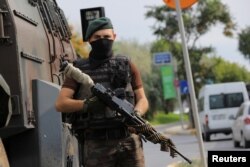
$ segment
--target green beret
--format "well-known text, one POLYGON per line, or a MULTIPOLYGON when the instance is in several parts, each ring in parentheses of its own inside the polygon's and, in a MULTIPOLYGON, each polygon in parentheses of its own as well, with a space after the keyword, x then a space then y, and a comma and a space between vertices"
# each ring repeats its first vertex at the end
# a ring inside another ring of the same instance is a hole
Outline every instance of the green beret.
POLYGON ((93 33, 94 33, 99 30, 106 29, 113 29, 113 26, 109 18, 105 17, 101 17, 90 21, 88 27, 86 31, 85 39, 88 40, 89 40, 89 39, 93 33))

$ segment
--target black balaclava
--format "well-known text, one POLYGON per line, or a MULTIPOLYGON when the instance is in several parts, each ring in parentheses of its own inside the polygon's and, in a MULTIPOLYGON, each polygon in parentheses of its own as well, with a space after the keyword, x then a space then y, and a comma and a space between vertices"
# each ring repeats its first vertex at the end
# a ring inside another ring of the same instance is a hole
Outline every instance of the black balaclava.
POLYGON ((111 57, 112 56, 112 52, 113 40, 102 38, 104 39, 99 39, 90 43, 90 44, 92 48, 91 52, 90 53, 90 57, 91 59, 100 60, 104 60, 111 57))
POLYGON ((96 68, 97 67, 103 63, 109 60, 113 55, 112 47, 113 45, 113 40, 107 39, 99 39, 90 43, 92 49, 89 55, 89 60, 92 68, 96 68))

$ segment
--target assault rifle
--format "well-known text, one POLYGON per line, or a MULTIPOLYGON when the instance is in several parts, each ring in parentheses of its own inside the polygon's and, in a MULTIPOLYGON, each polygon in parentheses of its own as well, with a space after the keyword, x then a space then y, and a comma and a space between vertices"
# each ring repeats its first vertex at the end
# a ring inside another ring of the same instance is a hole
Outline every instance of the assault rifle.
POLYGON ((134 110, 134 106, 126 100, 116 97, 114 92, 111 90, 106 88, 100 84, 96 83, 95 85, 91 87, 91 92, 113 110, 117 111, 119 113, 126 118, 124 121, 129 127, 133 126, 136 130, 136 132, 155 144, 159 143, 161 146, 161 151, 165 151, 170 152, 170 156, 175 157, 177 153, 179 155, 183 158, 190 164, 193 162, 183 155, 178 151, 177 151, 175 146, 172 142, 172 141, 156 131, 149 123, 136 114, 135 114, 134 110))
POLYGON ((93 80, 89 76, 73 66, 72 64, 65 62, 62 65, 61 70, 66 76, 74 79, 78 82, 86 86, 86 89, 90 88, 93 95, 97 97, 111 109, 116 111, 126 118, 124 119, 124 123, 129 127, 133 127, 139 135, 155 144, 159 143, 161 146, 161 151, 163 151, 170 152, 170 156, 174 157, 178 154, 179 155, 183 158, 190 164, 193 162, 187 158, 178 151, 177 151, 175 146, 172 141, 168 138, 159 133, 146 121, 139 116, 134 112, 134 106, 130 103, 127 100, 118 98, 112 90, 108 89, 105 88, 105 87, 98 83, 94 84, 93 80))

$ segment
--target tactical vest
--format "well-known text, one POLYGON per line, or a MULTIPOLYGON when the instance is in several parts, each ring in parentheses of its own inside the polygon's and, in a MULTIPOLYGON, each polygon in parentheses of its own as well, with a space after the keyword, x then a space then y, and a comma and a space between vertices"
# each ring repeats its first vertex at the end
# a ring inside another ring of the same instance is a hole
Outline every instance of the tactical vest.
MULTIPOLYGON (((116 96, 123 98, 134 104, 134 95, 131 84, 131 71, 129 61, 127 57, 123 56, 116 56, 112 58, 101 64, 97 68, 92 69, 91 65, 88 59, 86 60, 81 60, 77 61, 74 65, 82 71, 87 74, 93 79, 94 83, 100 83, 105 87, 110 89, 116 92, 116 96)), ((117 112, 112 110, 99 100, 94 106, 88 107, 86 113, 80 112, 76 112, 76 116, 75 120, 72 124, 73 128, 78 129, 83 129, 90 128, 94 129, 103 128, 113 128, 122 127, 125 125, 121 122, 124 118, 117 112)), ((83 99, 90 98, 92 95, 91 91, 84 88, 84 86, 79 84, 78 92, 77 90, 74 98, 79 99, 83 99)))

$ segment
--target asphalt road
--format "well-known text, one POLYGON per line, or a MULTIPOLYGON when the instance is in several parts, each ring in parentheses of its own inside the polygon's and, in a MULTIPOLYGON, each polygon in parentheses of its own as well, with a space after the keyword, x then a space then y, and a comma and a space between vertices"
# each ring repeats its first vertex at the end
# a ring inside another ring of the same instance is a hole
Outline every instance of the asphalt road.
MULTIPOLYGON (((149 142, 145 142, 147 143, 144 143, 144 152, 146 164, 146 167, 166 167, 167 165, 177 161, 183 161, 183 159, 179 156, 175 158, 172 158, 169 154, 169 152, 164 152, 160 151, 160 145, 158 144, 154 144, 149 142)), ((197 141, 194 136, 190 135, 167 135, 167 137, 170 137, 175 144, 177 148, 177 150, 185 155, 185 156, 189 158, 189 154, 188 150, 194 145, 196 146, 197 144, 197 150, 198 148, 197 141)), ((162 132, 167 128, 171 126, 176 126, 173 124, 171 125, 166 125, 158 127, 156 127, 156 128, 158 132, 162 132)))
MULTIPOLYGON (((146 165, 146 167, 166 167, 170 164, 180 161, 186 161, 181 157, 179 156, 175 158, 170 157, 168 152, 164 152, 160 151, 160 145, 158 144, 153 144, 149 142, 145 143, 144 144, 144 150, 146 165)), ((177 148, 177 150, 190 159, 200 159, 200 154, 198 142, 196 136, 192 135, 169 135, 169 136, 175 144, 177 148)), ((207 151, 212 150, 217 151, 232 150, 230 151, 239 150, 250 150, 250 149, 236 148, 235 149, 233 145, 232 136, 230 135, 218 134, 216 135, 212 135, 211 137, 211 141, 209 142, 204 142, 205 153, 207 156, 207 151)), ((158 128, 156 129, 160 132, 161 132, 170 125, 165 125, 158 128)))

